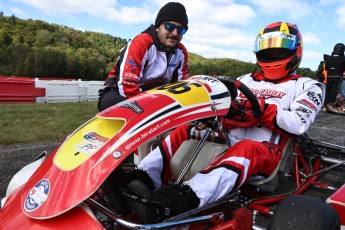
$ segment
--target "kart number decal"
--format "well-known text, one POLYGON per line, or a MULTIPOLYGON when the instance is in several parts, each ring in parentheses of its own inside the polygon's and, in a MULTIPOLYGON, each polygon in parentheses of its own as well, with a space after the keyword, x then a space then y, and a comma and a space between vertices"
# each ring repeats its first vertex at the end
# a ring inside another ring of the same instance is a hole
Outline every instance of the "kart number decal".
POLYGON ((180 103, 180 104, 184 106, 188 106, 196 104, 205 103, 209 102, 210 100, 207 90, 203 87, 203 85, 197 82, 186 81, 182 81, 180 82, 176 82, 175 84, 171 84, 156 88, 157 89, 150 90, 150 92, 156 92, 158 93, 167 95, 173 98, 180 103))
POLYGON ((37 209, 38 208, 47 200, 50 189, 50 184, 49 180, 45 179, 43 179, 37 183, 29 192, 25 200, 24 204, 24 208, 27 212, 31 212, 37 209))

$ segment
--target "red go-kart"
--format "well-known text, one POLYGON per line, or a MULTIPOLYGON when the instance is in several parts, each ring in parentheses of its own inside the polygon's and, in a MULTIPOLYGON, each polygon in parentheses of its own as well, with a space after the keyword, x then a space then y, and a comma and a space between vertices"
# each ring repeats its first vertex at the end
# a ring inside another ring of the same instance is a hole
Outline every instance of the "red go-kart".
MULTIPOLYGON (((138 162, 171 130, 182 124, 206 118, 216 119, 227 114, 234 90, 240 90, 251 102, 254 107, 254 116, 260 118, 260 109, 255 97, 247 87, 240 82, 229 78, 198 75, 186 80, 159 87, 117 104, 98 114, 69 135, 62 144, 49 154, 42 154, 36 160, 19 171, 12 179, 8 187, 6 197, 1 201, 0 220, 0 229, 84 229, 249 229, 336 229, 345 228, 345 186, 334 188, 320 180, 322 176, 337 167, 341 168, 344 163, 344 147, 320 141, 313 140, 306 134, 292 139, 283 152, 283 158, 273 174, 269 177, 249 182, 239 190, 213 203, 189 211, 156 224, 141 224, 134 212, 123 216, 110 202, 112 194, 107 193, 103 186, 106 179, 121 169, 127 171, 133 170, 138 162), (331 188, 335 191, 324 201, 318 198, 307 195, 307 190, 314 186, 331 188)), ((171 161, 172 178, 170 183, 178 183, 193 176, 197 172, 209 164, 215 152, 226 149, 226 145, 208 141, 206 137, 213 134, 211 128, 207 128, 207 132, 203 139, 185 141, 178 150, 171 161)), ((132 196, 123 188, 121 196, 125 199, 132 196)), ((133 196, 147 205, 153 205, 150 201, 133 196)))

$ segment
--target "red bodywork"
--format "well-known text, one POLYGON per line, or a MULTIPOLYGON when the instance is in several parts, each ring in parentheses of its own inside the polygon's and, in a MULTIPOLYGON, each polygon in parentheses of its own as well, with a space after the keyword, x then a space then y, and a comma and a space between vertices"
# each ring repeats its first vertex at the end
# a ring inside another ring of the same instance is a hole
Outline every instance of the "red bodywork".
MULTIPOLYGON (((82 203, 95 194, 108 176, 127 156, 133 152, 142 144, 154 137, 168 131, 181 124, 206 117, 221 116, 227 114, 230 102, 230 94, 226 87, 219 82, 211 78, 202 76, 194 81, 181 82, 145 93, 105 110, 83 125, 68 137, 62 145, 55 150, 42 164, 25 184, 14 191, 8 198, 0 214, 0 229, 79 229, 105 229, 90 211, 94 209, 82 203), (82 138, 86 142, 85 136, 98 139, 98 146, 81 145, 78 138, 82 138), (109 124, 116 126, 116 130, 98 135, 103 130, 102 121, 108 128, 109 124), (94 151, 83 149, 84 146, 95 147, 94 151), (70 158, 70 163, 64 160, 70 158), (80 154, 84 150, 88 153, 80 154), (85 157, 80 159, 81 154, 85 157)), ((220 209, 231 216, 231 219, 215 218, 208 221, 212 223, 213 227, 203 223, 198 223, 190 226, 189 229, 198 229, 207 226, 211 229, 252 229, 253 210, 265 215, 271 215, 270 205, 277 203, 287 196, 269 196, 250 191, 255 199, 248 202, 246 208, 240 208, 235 211, 229 209, 226 203, 220 209)), ((297 188, 293 193, 301 194, 312 185, 327 186, 317 181, 321 174, 311 174, 301 151, 295 144, 294 155, 294 170, 290 173, 295 179, 297 188), (302 168, 303 174, 299 173, 302 168)), ((338 212, 342 226, 345 226, 345 185, 328 199, 328 203, 335 207, 338 212)), ((314 173, 321 170, 324 166, 318 158, 313 164, 314 173)), ((133 220, 130 216, 126 220, 133 220)))

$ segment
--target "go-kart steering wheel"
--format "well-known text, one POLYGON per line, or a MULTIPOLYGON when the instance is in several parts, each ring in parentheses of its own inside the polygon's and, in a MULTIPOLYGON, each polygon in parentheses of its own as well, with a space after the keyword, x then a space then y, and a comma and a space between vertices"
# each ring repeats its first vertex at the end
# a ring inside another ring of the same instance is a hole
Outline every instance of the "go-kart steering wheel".
POLYGON ((251 121, 238 121, 230 119, 227 119, 226 123, 231 126, 236 127, 240 127, 245 128, 253 126, 257 124, 262 115, 262 112, 260 108, 260 105, 257 99, 247 86, 238 80, 234 80, 228 77, 222 76, 216 76, 216 78, 224 84, 228 89, 231 94, 233 100, 237 99, 236 98, 236 91, 238 90, 244 94, 251 104, 252 105, 253 113, 255 120, 251 121))

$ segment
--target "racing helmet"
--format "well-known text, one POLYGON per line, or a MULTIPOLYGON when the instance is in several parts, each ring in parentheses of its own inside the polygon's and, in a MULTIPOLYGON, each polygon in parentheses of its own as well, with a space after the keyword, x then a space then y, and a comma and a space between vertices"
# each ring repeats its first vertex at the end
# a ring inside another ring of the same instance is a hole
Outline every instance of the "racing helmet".
POLYGON ((255 43, 254 53, 256 54, 256 61, 265 78, 272 81, 279 80, 288 76, 297 70, 302 58, 302 49, 303 45, 302 41, 302 37, 297 26, 293 24, 285 22, 275 22, 264 27, 258 34, 255 43), (275 54, 280 53, 279 56, 275 54))

